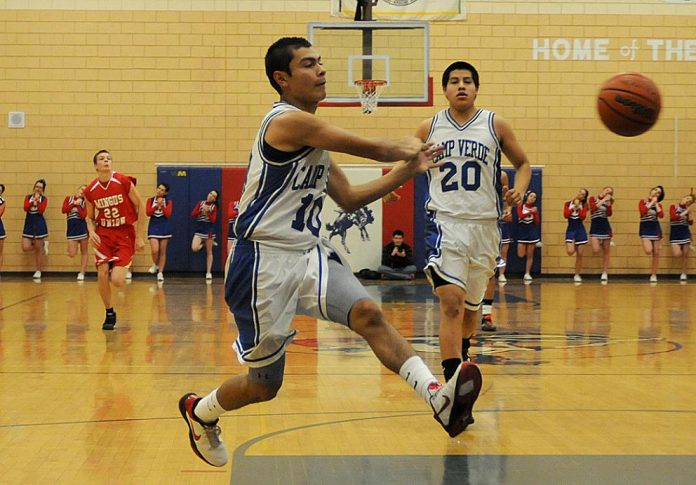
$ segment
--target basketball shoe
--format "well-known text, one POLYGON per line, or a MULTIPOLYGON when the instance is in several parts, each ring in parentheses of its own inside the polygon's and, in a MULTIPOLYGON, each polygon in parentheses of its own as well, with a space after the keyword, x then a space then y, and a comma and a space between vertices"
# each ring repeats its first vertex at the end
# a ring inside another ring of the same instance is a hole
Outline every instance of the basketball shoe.
POLYGON ((116 321, 117 319, 115 311, 114 313, 107 313, 104 321, 102 327, 103 330, 114 330, 114 329, 116 325, 116 321))
POLYGON ((470 362, 463 362, 452 377, 444 386, 434 382, 429 390, 433 393, 430 399, 430 403, 433 410, 435 419, 439 422, 448 433, 450 437, 455 437, 466 429, 468 425, 475 423, 472 414, 473 406, 478 396, 482 386, 482 377, 480 371, 476 365, 470 362))
POLYGON ((213 466, 220 467, 225 465, 228 460, 228 455, 224 444, 220 439, 221 429, 217 424, 219 420, 209 424, 203 423, 194 413, 194 408, 196 404, 201 398, 193 393, 187 393, 179 400, 179 409, 182 416, 186 422, 189 429, 189 435, 190 445, 195 454, 204 461, 213 466))
POLYGON ((494 332, 497 328, 493 323, 492 316, 491 314, 487 314, 482 316, 481 325, 481 329, 484 331, 494 332))

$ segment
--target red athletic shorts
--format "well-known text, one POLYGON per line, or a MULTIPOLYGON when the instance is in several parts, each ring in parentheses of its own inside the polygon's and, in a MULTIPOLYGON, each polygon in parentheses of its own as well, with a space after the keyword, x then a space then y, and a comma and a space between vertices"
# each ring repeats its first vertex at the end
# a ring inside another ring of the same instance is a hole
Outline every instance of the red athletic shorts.
POLYGON ((133 225, 125 225, 127 226, 112 228, 104 228, 98 227, 96 231, 101 240, 99 247, 95 249, 95 257, 97 266, 104 263, 109 263, 113 266, 129 267, 135 252, 135 233, 133 225))

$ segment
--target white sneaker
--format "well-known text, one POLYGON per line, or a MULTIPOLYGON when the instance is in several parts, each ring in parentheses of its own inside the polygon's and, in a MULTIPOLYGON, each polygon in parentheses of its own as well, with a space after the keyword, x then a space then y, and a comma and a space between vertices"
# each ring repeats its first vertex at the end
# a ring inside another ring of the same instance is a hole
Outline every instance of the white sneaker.
POLYGON ((480 371, 476 365, 470 362, 463 362, 452 377, 445 385, 438 388, 439 384, 432 384, 434 392, 430 399, 430 403, 433 410, 435 419, 439 422, 451 437, 455 437, 466 429, 468 425, 474 423, 472 414, 473 406, 478 396, 482 386, 482 377, 480 371))
POLYGON ((39 272, 38 270, 33 274, 32 278, 35 279, 41 279, 42 274, 40 270, 39 272))
POLYGON ((574 282, 577 283, 582 283, 582 278, 581 276, 576 274, 575 276, 574 274, 574 282))
POLYGON ((649 280, 651 283, 656 282, 657 282, 657 277, 654 273, 653 275, 651 275, 649 280))
POLYGON ((532 276, 528 273, 525 273, 523 279, 525 281, 531 281, 533 280, 532 276))
POLYGON ((48 255, 49 253, 49 241, 45 240, 44 243, 43 249, 44 255, 48 255))
POLYGON ((132 280, 132 273, 129 269, 128 271, 125 278, 127 280, 132 280))
POLYGON ((686 273, 682 273, 680 276, 680 281, 687 281, 687 275, 686 273))
POLYGON ((218 424, 219 419, 210 424, 205 424, 196 417, 193 411, 195 405, 201 398, 193 393, 188 393, 181 397, 179 404, 179 409, 182 416, 186 422, 189 430, 189 439, 191 448, 197 456, 210 465, 218 467, 224 466, 228 460, 228 456, 226 448, 220 438, 221 430, 218 424))
POLYGON ((157 281, 164 281, 164 277, 162 272, 158 272, 157 275, 157 281))
POLYGON ((498 277, 498 282, 501 283, 506 283, 507 281, 507 280, 504 274, 500 274, 498 277))
POLYGON ((603 272, 600 277, 600 280, 603 281, 608 281, 608 274, 605 272, 603 272))
POLYGON ((77 281, 84 281, 85 279, 85 274, 81 272, 80 271, 77 275, 77 281))
POLYGON ((208 272, 207 271, 205 278, 207 280, 212 280, 213 278, 212 273, 208 272))
POLYGON ((154 264, 148 269, 148 273, 151 274, 156 274, 158 271, 158 266, 155 264, 154 264))

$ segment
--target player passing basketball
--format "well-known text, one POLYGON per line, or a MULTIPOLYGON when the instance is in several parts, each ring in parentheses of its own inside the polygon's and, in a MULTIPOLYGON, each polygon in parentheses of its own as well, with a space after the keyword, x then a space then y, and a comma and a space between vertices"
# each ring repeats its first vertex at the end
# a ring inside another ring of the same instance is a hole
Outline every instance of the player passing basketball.
POLYGON ((314 114, 320 101, 325 98, 326 73, 318 52, 303 38, 282 38, 270 46, 265 58, 266 72, 270 82, 281 98, 264 118, 252 148, 246 181, 234 230, 238 240, 227 267, 225 297, 240 333, 234 345, 240 361, 250 367, 248 373, 231 377, 203 398, 193 393, 186 393, 179 401, 180 411, 187 424, 191 448, 201 459, 214 466, 223 466, 227 461, 227 452, 219 436, 218 418, 224 413, 251 404, 273 399, 283 384, 286 347, 291 343, 296 332, 292 327, 293 317, 298 313, 333 321, 346 326, 364 338, 384 366, 401 376, 434 410, 436 418, 452 437, 457 435, 472 421, 471 411, 481 386, 480 376, 461 368, 447 385, 441 386, 425 364, 406 341, 386 320, 381 310, 329 243, 319 237, 320 213, 326 193, 349 213, 388 194, 416 174, 438 166, 433 161, 443 150, 412 137, 398 141, 359 136, 327 123, 314 114), (345 173, 329 156, 331 150, 384 162, 402 161, 383 177, 358 186, 351 185, 345 173))
POLYGON ((84 194, 87 205, 87 222, 90 242, 95 250, 99 292, 107 313, 102 326, 102 330, 114 330, 117 320, 111 299, 111 287, 108 275, 111 271, 111 284, 118 288, 122 288, 136 248, 140 252, 144 247, 144 241, 138 233, 138 215, 146 213, 140 196, 131 177, 112 171, 112 155, 106 150, 100 150, 93 157, 93 164, 99 176, 86 187, 84 194))
POLYGON ((508 122, 492 112, 475 107, 479 86, 479 75, 475 67, 466 62, 458 61, 451 64, 442 74, 442 88, 450 106, 432 117, 423 121, 417 129, 416 136, 424 141, 444 147, 440 168, 427 172, 429 192, 426 204, 426 275, 440 301, 440 349, 444 374, 447 380, 452 379, 461 365, 469 359, 470 340, 480 320, 479 311, 488 281, 494 274, 500 243, 498 220, 502 212, 502 195, 512 207, 520 203, 531 179, 531 169, 526 155, 517 140, 508 122), (501 152, 505 154, 516 169, 515 186, 503 194, 500 176, 501 152))

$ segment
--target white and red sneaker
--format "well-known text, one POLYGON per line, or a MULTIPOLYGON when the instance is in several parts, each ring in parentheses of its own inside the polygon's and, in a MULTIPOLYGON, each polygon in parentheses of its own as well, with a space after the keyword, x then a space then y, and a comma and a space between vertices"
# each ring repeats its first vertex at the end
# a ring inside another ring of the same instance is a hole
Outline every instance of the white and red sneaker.
POLYGON ((219 420, 209 424, 203 422, 194 414, 193 410, 196 404, 201 398, 193 393, 187 393, 179 400, 179 409, 189 429, 189 437, 191 448, 197 456, 210 465, 218 467, 224 466, 228 460, 228 455, 224 444, 220 439, 221 429, 217 424, 219 420))
MULTIPOLYGON (((430 400, 435 419, 441 424, 451 437, 455 437, 466 429, 468 425, 475 423, 472 414, 473 406, 480 392, 482 385, 482 377, 479 368, 471 362, 463 362, 449 381, 434 392, 430 400)), ((431 384, 435 387, 440 384, 431 384)))

